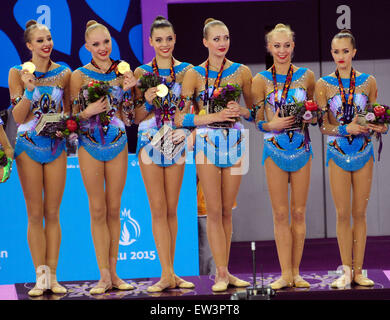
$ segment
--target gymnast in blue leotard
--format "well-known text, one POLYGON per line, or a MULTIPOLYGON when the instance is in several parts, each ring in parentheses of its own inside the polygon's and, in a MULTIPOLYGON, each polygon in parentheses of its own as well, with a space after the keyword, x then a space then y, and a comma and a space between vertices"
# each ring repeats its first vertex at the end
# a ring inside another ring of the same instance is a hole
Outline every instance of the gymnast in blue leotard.
POLYGON ((212 287, 213 292, 225 291, 229 285, 240 287, 248 286, 249 282, 237 278, 229 273, 228 266, 232 228, 232 208, 238 192, 242 175, 245 137, 241 120, 241 115, 250 121, 251 115, 250 109, 252 102, 250 91, 252 75, 249 68, 242 64, 232 62, 225 57, 229 49, 230 43, 229 30, 223 22, 211 19, 206 21, 203 32, 203 43, 208 49, 209 55, 207 61, 193 68, 186 73, 183 83, 182 100, 178 107, 175 123, 180 127, 195 128, 195 147, 197 170, 198 177, 205 196, 207 211, 207 233, 211 249, 216 266, 216 274, 215 283, 212 287), (220 87, 229 83, 240 86, 247 107, 240 106, 238 101, 229 101, 223 110, 210 112, 211 97, 217 94, 220 87), (218 128, 221 124, 227 122, 231 124, 223 128, 218 128))
POLYGON ((74 71, 71 78, 71 96, 73 113, 78 114, 80 121, 81 133, 79 139, 78 157, 82 177, 88 195, 91 220, 92 237, 94 242, 96 256, 100 273, 100 280, 97 285, 90 290, 90 294, 101 294, 113 287, 122 290, 130 290, 134 287, 120 279, 116 272, 120 233, 120 212, 121 196, 125 185, 128 160, 127 138, 125 128, 128 119, 125 110, 125 106, 132 101, 131 88, 135 86, 136 80, 130 70, 121 75, 118 68, 119 61, 113 61, 110 57, 112 46, 110 33, 104 25, 92 20, 87 23, 85 35, 86 47, 92 54, 92 62, 74 71), (109 85, 109 93, 95 102, 88 103, 86 88, 93 81, 103 81, 109 85), (101 117, 101 115, 104 111, 106 116, 101 117))
POLYGON ((370 194, 372 179, 374 155, 370 132, 387 133, 387 125, 376 125, 370 124, 363 126, 358 123, 358 113, 364 112, 368 105, 376 102, 377 94, 376 80, 373 76, 356 71, 352 66, 352 60, 356 53, 355 39, 350 31, 346 30, 337 34, 333 39, 331 45, 331 52, 337 68, 335 72, 318 80, 315 93, 318 104, 324 111, 324 120, 321 129, 322 133, 327 135, 326 164, 329 168, 329 180, 337 216, 337 235, 344 274, 333 282, 331 286, 335 288, 343 288, 350 285, 352 281, 363 286, 373 286, 374 282, 363 275, 362 270, 366 240, 366 210, 370 194), (353 225, 351 229, 351 214, 353 219, 353 225))
POLYGON ((54 139, 44 136, 37 136, 35 128, 39 120, 43 114, 69 112, 69 82, 71 71, 67 68, 51 61, 50 57, 53 47, 52 37, 47 27, 32 20, 27 22, 24 36, 27 48, 32 52, 31 62, 37 69, 32 73, 23 69, 20 65, 11 68, 9 74, 9 87, 14 119, 18 125, 15 149, 15 155, 18 172, 26 203, 28 218, 28 242, 37 276, 37 280, 42 272, 50 270, 50 280, 48 286, 42 287, 36 286, 29 291, 30 296, 41 296, 46 288, 55 293, 65 293, 66 289, 56 281, 56 272, 61 239, 61 232, 59 220, 59 210, 65 185, 66 169, 66 162, 65 143, 63 139, 54 139), (45 225, 43 228, 43 219, 45 219, 45 225))
POLYGON ((175 122, 176 108, 181 96, 181 86, 185 74, 193 65, 176 60, 173 55, 176 38, 172 24, 162 16, 158 16, 151 25, 149 41, 155 52, 155 56, 151 62, 143 65, 135 70, 135 76, 139 78, 147 73, 152 73, 162 78, 168 90, 167 95, 163 97, 157 97, 157 87, 151 87, 140 96, 142 103, 137 104, 135 123, 139 122, 138 133, 137 154, 143 179, 148 196, 152 218, 153 232, 162 272, 160 280, 147 288, 147 292, 159 292, 169 288, 193 288, 194 284, 183 279, 176 275, 174 271, 174 256, 178 226, 177 221, 177 208, 184 171, 184 149, 180 150, 174 154, 172 149, 163 153, 152 145, 151 141, 158 132, 165 125, 172 129, 172 146, 176 146, 185 139, 186 133, 184 129, 176 129, 175 122), (159 104, 154 103, 155 99, 159 99, 159 104))
POLYGON ((280 278, 271 284, 272 289, 281 289, 285 287, 309 287, 309 283, 299 275, 299 267, 303 250, 306 229, 305 220, 306 202, 309 190, 312 153, 310 142, 305 140, 305 136, 301 129, 289 130, 295 120, 293 116, 285 117, 280 117, 280 105, 311 100, 313 96, 315 81, 313 72, 306 68, 299 68, 291 63, 294 46, 294 33, 289 27, 279 23, 266 37, 267 48, 273 58, 274 64, 269 70, 258 73, 254 78, 252 84, 252 93, 255 105, 257 126, 264 134, 263 162, 265 169, 274 219, 274 232, 282 274, 280 278), (291 207, 289 208, 289 182, 291 186, 291 207), (288 219, 291 210, 291 225, 288 219))

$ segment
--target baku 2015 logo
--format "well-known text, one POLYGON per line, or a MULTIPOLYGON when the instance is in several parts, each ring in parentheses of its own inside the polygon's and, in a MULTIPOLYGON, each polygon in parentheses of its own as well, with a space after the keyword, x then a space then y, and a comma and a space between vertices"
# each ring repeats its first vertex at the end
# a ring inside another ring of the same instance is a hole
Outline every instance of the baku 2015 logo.
POLYGON ((121 213, 121 234, 119 244, 123 246, 128 246, 137 241, 140 236, 141 232, 141 230, 140 226, 137 221, 133 218, 131 216, 130 210, 125 208, 121 213))

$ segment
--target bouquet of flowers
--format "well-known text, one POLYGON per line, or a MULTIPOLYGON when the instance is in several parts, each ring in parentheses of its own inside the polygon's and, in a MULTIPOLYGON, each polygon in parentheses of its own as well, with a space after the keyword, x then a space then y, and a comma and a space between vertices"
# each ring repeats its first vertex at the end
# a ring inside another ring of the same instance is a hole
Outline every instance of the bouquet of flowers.
POLYGON ((143 94, 150 88, 155 87, 157 87, 157 97, 153 101, 153 103, 156 107, 160 108, 162 107, 161 102, 158 98, 162 98, 166 96, 168 93, 168 88, 164 83, 164 79, 151 72, 146 72, 148 73, 143 74, 138 81, 137 85, 143 94))
POLYGON ((67 150, 68 154, 76 153, 77 144, 78 138, 79 133, 80 135, 80 122, 78 117, 72 116, 64 117, 66 116, 62 116, 58 122, 49 123, 41 130, 40 135, 46 136, 50 137, 54 139, 59 139, 64 138, 66 141, 67 150))
MULTIPOLYGON (((222 111, 227 106, 228 102, 233 101, 237 101, 242 93, 242 89, 239 85, 229 83, 215 89, 210 99, 210 104, 209 102, 207 113, 216 113, 222 111)), ((232 126, 232 122, 224 122, 212 123, 208 126, 213 127, 224 128, 232 126)))
POLYGON ((88 103, 92 103, 100 99, 100 98, 108 95, 110 91, 110 87, 108 82, 104 81, 100 81, 92 80, 92 81, 88 83, 88 85, 83 87, 83 92, 84 96, 88 103))
POLYGON ((7 157, 4 151, 0 145, 0 168, 5 167, 7 165, 8 161, 7 157))
MULTIPOLYGON (((109 83, 106 81, 101 81, 93 80, 88 83, 88 85, 82 87, 82 100, 86 101, 88 104, 91 103, 95 102, 101 98, 106 96, 109 95, 111 89, 109 83)), ((99 114, 100 123, 101 123, 103 127, 107 127, 111 120, 111 116, 106 112, 103 112, 99 114)))
MULTIPOLYGON (((368 105, 364 112, 358 114, 358 124, 365 126, 369 123, 378 125, 379 124, 390 124, 390 107, 385 105, 376 104, 368 105)), ((382 138, 382 134, 376 131, 376 137, 379 141, 378 156, 378 161, 380 161, 380 157, 383 145, 382 138)), ((371 135, 375 134, 371 131, 371 135)))
POLYGON ((375 104, 368 106, 366 110, 362 113, 358 113, 358 122, 359 124, 364 126, 368 123, 375 124, 389 124, 390 122, 390 107, 385 105, 375 104))
POLYGON ((303 120, 308 121, 312 120, 314 118, 319 118, 321 114, 317 104, 313 101, 309 100, 310 101, 298 102, 282 105, 280 108, 280 113, 282 117, 295 116, 295 124, 290 128, 285 130, 294 130, 298 129, 303 128, 303 120))

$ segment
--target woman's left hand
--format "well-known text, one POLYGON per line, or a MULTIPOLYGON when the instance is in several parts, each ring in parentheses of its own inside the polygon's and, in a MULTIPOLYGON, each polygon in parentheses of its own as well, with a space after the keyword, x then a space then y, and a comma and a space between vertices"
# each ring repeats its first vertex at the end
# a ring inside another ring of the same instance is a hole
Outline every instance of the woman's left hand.
POLYGON ((227 104, 227 108, 232 111, 237 113, 239 117, 240 116, 245 116, 249 117, 250 114, 248 109, 246 108, 241 107, 236 101, 229 101, 227 104))
POLYGON ((126 91, 130 89, 136 85, 137 84, 137 80, 134 75, 131 71, 128 71, 124 73, 123 86, 123 90, 126 91))
POLYGON ((367 124, 367 127, 371 130, 375 132, 381 133, 385 133, 388 129, 386 125, 384 124, 367 124))
POLYGON ((175 129, 172 133, 172 140, 174 144, 178 144, 185 140, 186 136, 186 134, 184 130, 182 129, 175 129))

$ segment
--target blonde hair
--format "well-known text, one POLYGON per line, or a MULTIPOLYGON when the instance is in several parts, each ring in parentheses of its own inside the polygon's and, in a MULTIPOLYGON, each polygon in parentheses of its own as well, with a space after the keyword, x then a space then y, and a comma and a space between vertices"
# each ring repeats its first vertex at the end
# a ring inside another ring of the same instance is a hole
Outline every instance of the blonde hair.
POLYGON ((286 25, 282 23, 279 23, 270 31, 266 34, 265 38, 267 45, 271 40, 272 36, 277 32, 284 32, 291 36, 291 37, 294 42, 295 35, 294 30, 293 32, 289 25, 286 25))
POLYGON ((50 31, 46 25, 38 23, 37 22, 36 20, 30 20, 26 22, 24 34, 24 39, 25 43, 30 42, 31 40, 31 33, 36 29, 47 29, 50 33, 50 31))
POLYGON ((85 35, 85 39, 86 41, 89 34, 89 33, 98 28, 101 28, 105 30, 109 33, 109 31, 107 27, 102 24, 101 24, 94 20, 89 20, 86 25, 85 35))
POLYGON ((203 36, 206 40, 208 37, 208 32, 210 27, 217 26, 223 26, 227 28, 225 24, 222 21, 211 18, 209 18, 205 20, 204 25, 203 32, 203 36))

